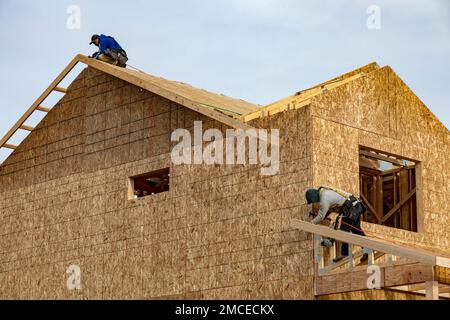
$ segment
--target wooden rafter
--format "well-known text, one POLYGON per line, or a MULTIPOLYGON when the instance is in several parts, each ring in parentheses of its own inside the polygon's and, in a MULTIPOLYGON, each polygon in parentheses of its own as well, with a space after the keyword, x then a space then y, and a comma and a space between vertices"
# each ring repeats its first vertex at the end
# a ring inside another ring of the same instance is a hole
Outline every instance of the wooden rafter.
POLYGON ((364 150, 360 150, 359 153, 361 155, 368 157, 373 158, 387 162, 392 163, 396 165, 404 166, 403 162, 401 160, 384 155, 377 153, 369 151, 364 150))

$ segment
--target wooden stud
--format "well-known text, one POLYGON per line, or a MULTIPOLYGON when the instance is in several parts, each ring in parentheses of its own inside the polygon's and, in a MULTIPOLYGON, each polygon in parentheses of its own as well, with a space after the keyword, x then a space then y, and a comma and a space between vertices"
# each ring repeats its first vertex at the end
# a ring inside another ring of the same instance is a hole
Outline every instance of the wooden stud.
POLYGON ((353 255, 353 245, 350 243, 348 243, 348 259, 349 265, 348 267, 349 271, 353 271, 352 270, 354 266, 353 255))
POLYGON ((20 129, 28 131, 33 131, 34 129, 34 127, 30 126, 23 124, 25 125, 21 125, 20 128, 20 129))
POLYGON ((336 258, 337 254, 336 241, 333 241, 333 244, 331 248, 330 246, 330 264, 334 264, 334 261, 332 261, 336 258))
POLYGON ((63 93, 67 93, 67 89, 65 88, 60 87, 56 87, 52 90, 63 93))
POLYGON ((50 113, 50 110, 52 109, 41 106, 38 106, 36 109, 36 110, 48 113, 49 111, 50 113))
POLYGON ((132 178, 128 178, 128 193, 127 191, 128 196, 128 200, 132 200, 136 199, 134 197, 134 179, 132 178))
POLYGON ((382 177, 378 176, 376 177, 377 179, 376 189, 377 205, 378 214, 381 218, 382 216, 381 222, 384 222, 384 212, 383 189, 383 184, 382 177))
POLYGON ((324 265, 323 248, 321 245, 322 237, 319 235, 315 235, 314 238, 314 247, 315 263, 317 267, 318 274, 322 274, 324 269, 324 265))
POLYGON ((14 150, 18 147, 17 145, 9 144, 4 144, 3 147, 6 148, 14 150))
POLYGON ((425 285, 426 297, 427 300, 439 300, 439 286, 437 281, 426 281, 425 285))
POLYGON ((387 258, 387 262, 389 266, 393 266, 394 262, 394 256, 391 254, 389 254, 385 257, 387 258))
POLYGON ((416 205, 417 227, 417 232, 423 232, 424 230, 424 222, 423 201, 423 179, 422 175, 423 171, 423 167, 422 163, 418 163, 417 165, 416 163, 416 175, 415 173, 416 181, 416 205))

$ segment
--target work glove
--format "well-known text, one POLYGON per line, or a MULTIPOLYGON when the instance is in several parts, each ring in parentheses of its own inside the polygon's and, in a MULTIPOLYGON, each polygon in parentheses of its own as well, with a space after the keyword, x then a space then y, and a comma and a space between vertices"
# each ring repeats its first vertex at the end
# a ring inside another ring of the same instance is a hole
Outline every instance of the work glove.
POLYGON ((95 58, 98 53, 99 52, 95 52, 91 55, 87 57, 91 58, 95 58))

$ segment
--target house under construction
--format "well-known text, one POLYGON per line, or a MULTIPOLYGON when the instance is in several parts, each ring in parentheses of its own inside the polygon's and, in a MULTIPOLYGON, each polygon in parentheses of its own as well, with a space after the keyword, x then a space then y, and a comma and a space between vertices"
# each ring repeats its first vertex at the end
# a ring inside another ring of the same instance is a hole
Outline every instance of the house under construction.
POLYGON ((376 299, 450 299, 450 137, 448 129, 436 118, 390 67, 381 67, 373 63, 263 107, 136 71, 116 67, 78 54, 0 141, 0 147, 14 150, 0 167, 0 299, 376 299), (216 128, 223 132, 227 129, 280 128, 279 172, 275 175, 261 176, 260 165, 174 165, 171 160, 171 133, 178 128, 193 129, 194 121, 202 121, 203 129, 216 128), (327 184, 360 195, 368 209, 361 224, 369 237, 363 237, 308 223, 309 210, 304 197, 305 189, 327 184), (319 246, 322 236, 350 243, 351 255, 339 263, 331 262, 338 249, 319 246), (66 89, 60 83, 78 62, 88 65, 66 89), (66 285, 70 266, 79 266, 81 285, 73 290, 66 285), (368 289, 369 266, 378 266, 380 273, 378 289, 368 289), (53 108, 43 103, 54 90, 65 94, 53 108), (12 138, 19 129, 31 132, 21 143, 12 144, 12 138), (45 116, 35 128, 26 123, 27 119, 39 113, 45 116), (363 264, 358 261, 364 252, 369 254, 369 261, 363 264))

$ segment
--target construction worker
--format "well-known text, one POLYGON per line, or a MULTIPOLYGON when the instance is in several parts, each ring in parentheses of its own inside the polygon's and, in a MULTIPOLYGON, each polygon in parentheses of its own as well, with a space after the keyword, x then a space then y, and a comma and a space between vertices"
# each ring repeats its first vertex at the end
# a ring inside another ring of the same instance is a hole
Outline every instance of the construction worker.
POLYGON ((94 34, 92 35, 90 44, 93 44, 99 48, 99 51, 89 57, 100 60, 121 67, 126 67, 126 63, 128 60, 127 54, 113 37, 101 34, 101 35, 94 34))
MULTIPOLYGON (((365 234, 360 227, 361 216, 365 211, 366 209, 361 201, 350 193, 329 187, 323 186, 318 189, 307 189, 305 196, 308 204, 313 204, 312 213, 315 217, 310 221, 314 224, 318 224, 326 218, 327 218, 330 213, 335 212, 339 213, 340 220, 340 230, 357 234, 365 237, 365 234)), ((337 262, 348 256, 348 243, 342 243, 340 255, 333 260, 337 262)), ((325 246, 331 246, 333 239, 325 239, 321 244, 325 246)), ((360 261, 363 262, 367 260, 368 255, 364 254, 360 261)), ((333 223, 334 228, 338 226, 338 220, 333 223)))

